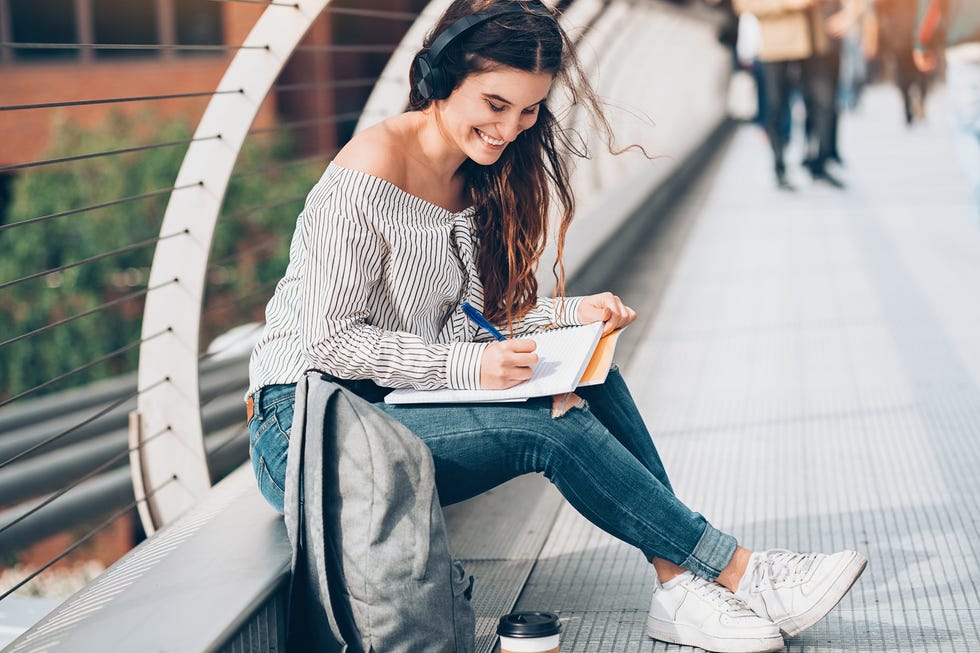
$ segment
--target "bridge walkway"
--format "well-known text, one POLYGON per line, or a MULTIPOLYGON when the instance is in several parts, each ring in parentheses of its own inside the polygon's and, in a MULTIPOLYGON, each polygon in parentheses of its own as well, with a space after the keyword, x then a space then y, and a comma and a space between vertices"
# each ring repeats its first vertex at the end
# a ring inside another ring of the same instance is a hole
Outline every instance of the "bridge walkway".
MULTIPOLYGON (((907 130, 896 91, 870 88, 857 112, 843 116, 841 137, 846 191, 814 184, 799 174, 795 194, 774 189, 767 143, 757 127, 741 125, 662 226, 655 243, 638 252, 612 287, 643 315, 616 352, 682 499, 749 547, 828 551, 854 547, 869 555, 870 566, 853 590, 825 620, 787 643, 786 651, 818 653, 869 651, 943 652, 975 649, 980 643, 980 577, 977 539, 980 474, 980 229, 969 203, 969 190, 953 159, 942 92, 930 99, 927 121, 907 130)), ((543 479, 527 476, 448 512, 456 552, 476 576, 481 651, 494 650, 493 624, 515 596, 517 608, 558 611, 564 623, 563 653, 691 650, 646 639, 643 626, 655 576, 640 554, 585 522, 543 479)))

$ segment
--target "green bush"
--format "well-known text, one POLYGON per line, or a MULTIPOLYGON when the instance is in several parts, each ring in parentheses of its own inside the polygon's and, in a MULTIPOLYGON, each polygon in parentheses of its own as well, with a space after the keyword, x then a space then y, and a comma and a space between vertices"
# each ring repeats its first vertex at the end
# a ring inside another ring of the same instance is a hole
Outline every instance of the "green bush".
MULTIPOLYGON (((206 302, 223 301, 234 309, 209 312, 205 323, 206 337, 257 317, 275 282, 284 270, 290 233, 302 203, 302 198, 319 176, 324 163, 280 165, 293 156, 288 141, 248 142, 235 169, 266 171, 232 179, 215 235, 211 260, 224 262, 212 270, 206 302), (271 207, 250 212, 249 207, 271 207)), ((14 179, 5 225, 172 187, 187 147, 180 145, 28 169, 14 179)), ((163 195, 23 225, 0 232, 0 284, 157 238, 169 195, 163 195)), ((0 343, 145 288, 154 248, 151 244, 0 289, 0 343)), ((13 396, 138 341, 143 300, 130 300, 34 336, 0 348, 0 398, 13 396)), ((115 113, 97 133, 66 124, 57 129, 54 148, 45 158, 121 149, 144 143, 159 143, 189 139, 190 128, 178 121, 163 124, 151 114, 128 117, 115 113)), ((58 390, 135 369, 138 352, 136 348, 45 389, 58 390)))

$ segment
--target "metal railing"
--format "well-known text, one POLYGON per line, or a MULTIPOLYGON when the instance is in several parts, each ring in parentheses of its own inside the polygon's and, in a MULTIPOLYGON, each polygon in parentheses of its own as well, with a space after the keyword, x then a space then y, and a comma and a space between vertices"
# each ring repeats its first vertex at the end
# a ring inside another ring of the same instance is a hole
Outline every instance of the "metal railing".
MULTIPOLYGON (((0 567, 9 567, 33 545, 56 534, 72 534, 62 551, 28 567, 21 578, 0 585, 0 600, 29 589, 39 576, 125 518, 143 517, 133 528, 150 532, 185 511, 215 482, 246 460, 248 447, 242 401, 247 381, 246 354, 260 327, 263 307, 284 267, 291 226, 307 192, 362 115, 363 103, 379 75, 372 57, 389 55, 418 12, 334 6, 329 2, 268 2, 257 0, 210 0, 224 6, 258 4, 263 11, 244 42, 209 45, 94 43, 33 43, 13 40, 8 0, 0 0, 0 74, 15 73, 20 66, 45 74, 45 66, 66 68, 65 60, 21 60, 10 54, 30 50, 109 50, 151 53, 207 51, 220 56, 204 62, 187 61, 187 68, 210 66, 224 79, 209 91, 175 74, 168 87, 145 93, 93 91, 88 98, 0 94, 0 132, 8 136, 41 113, 69 126, 55 136, 56 146, 16 160, 0 151, 0 177, 10 180, 13 201, 0 216, 0 296, 0 567), (197 130, 174 137, 171 129, 135 128, 128 138, 106 138, 96 130, 80 127, 96 111, 115 126, 134 127, 135 120, 111 118, 113 110, 125 115, 174 102, 208 102, 184 109, 184 120, 197 130), (301 76, 303 69, 339 56, 365 59, 357 73, 301 76), (32 211, 24 193, 46 182, 52 189, 91 186, 32 211), (57 247, 56 243, 80 231, 107 229, 101 248, 57 247), (145 167, 164 167, 152 177, 166 181, 136 190, 106 174, 113 168, 146 179, 145 167), (46 307, 45 320, 13 319, 33 303, 46 307), (74 343, 112 333, 104 343, 84 342, 85 358, 67 354, 74 343), (32 243, 38 256, 10 257, 17 243, 32 243), (21 373, 34 357, 43 359, 44 375, 21 373), (94 292, 82 302, 75 291, 86 282, 94 292), (385 42, 377 42, 377 23, 385 22, 385 42), (361 33, 358 43, 335 36, 361 33), (319 19, 318 34, 302 39, 319 19), (124 230, 135 235, 127 240, 113 237, 124 230), (108 289, 110 278, 126 280, 108 289), (288 110, 306 102, 307 111, 288 110)), ((119 61, 85 58, 67 62, 93 78, 126 73, 119 61)), ((159 60, 124 62, 132 74, 145 74, 159 60)), ((402 9, 421 3, 405 0, 402 9)))

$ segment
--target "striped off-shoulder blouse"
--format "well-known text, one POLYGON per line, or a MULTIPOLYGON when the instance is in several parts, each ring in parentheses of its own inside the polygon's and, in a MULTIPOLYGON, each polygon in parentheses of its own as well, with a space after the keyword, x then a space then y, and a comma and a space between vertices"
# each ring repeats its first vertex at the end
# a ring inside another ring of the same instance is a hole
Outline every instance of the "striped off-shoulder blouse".
MULTIPOLYGON (((465 300, 482 311, 483 289, 476 267, 477 240, 473 228, 473 208, 454 213, 410 194, 384 179, 331 163, 308 196, 291 240, 288 267, 266 308, 266 326, 251 356, 249 394, 266 385, 296 383, 307 369, 319 369, 342 379, 369 379, 384 387, 478 389, 481 357, 491 336, 469 323, 460 306, 465 300)), ((576 324, 580 298, 567 298, 558 315, 560 302, 543 297, 515 328, 515 333, 529 333, 554 324, 561 326, 576 324)))

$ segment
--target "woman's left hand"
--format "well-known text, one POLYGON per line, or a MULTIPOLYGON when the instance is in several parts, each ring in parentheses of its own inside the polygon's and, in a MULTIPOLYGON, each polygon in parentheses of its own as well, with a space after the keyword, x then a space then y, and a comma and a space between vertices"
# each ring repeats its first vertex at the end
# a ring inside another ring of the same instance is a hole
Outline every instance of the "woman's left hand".
POLYGON ((580 304, 577 312, 579 321, 584 324, 600 321, 604 322, 603 335, 607 334, 616 329, 626 326, 635 320, 637 314, 634 310, 625 305, 619 297, 609 292, 602 293, 585 297, 580 304))

